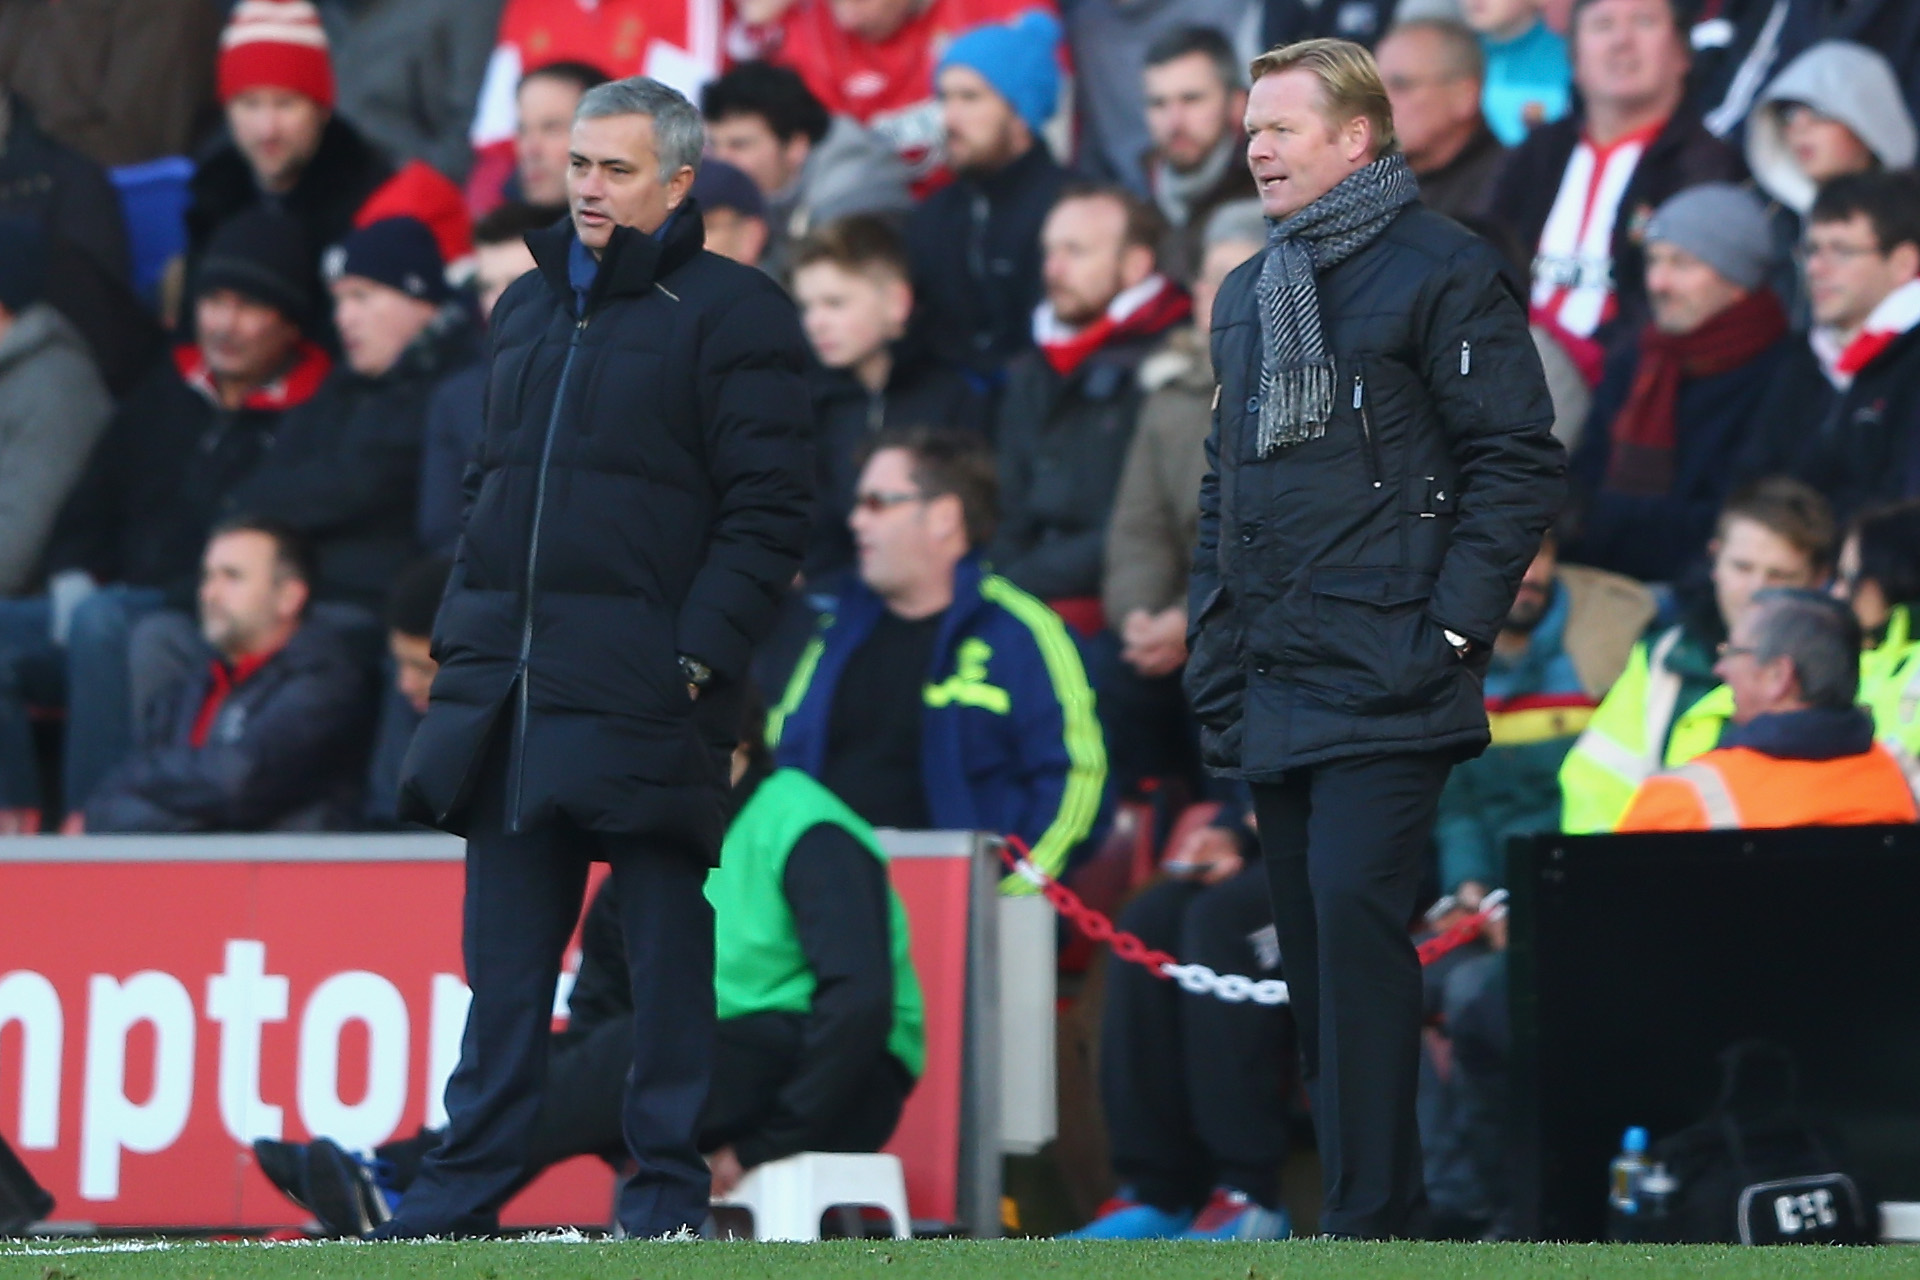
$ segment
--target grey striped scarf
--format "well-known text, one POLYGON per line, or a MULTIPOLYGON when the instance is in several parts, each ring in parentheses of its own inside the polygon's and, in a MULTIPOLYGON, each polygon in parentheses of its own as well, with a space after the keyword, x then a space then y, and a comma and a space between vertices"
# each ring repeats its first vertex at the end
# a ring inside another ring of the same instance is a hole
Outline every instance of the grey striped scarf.
POLYGON ((1316 275, 1340 263, 1375 239, 1406 204, 1418 199, 1418 183, 1402 154, 1384 156, 1350 175, 1323 196, 1284 220, 1271 220, 1265 260, 1255 288, 1262 342, 1257 453, 1263 459, 1279 449, 1321 437, 1332 414, 1334 366, 1322 329, 1316 275))

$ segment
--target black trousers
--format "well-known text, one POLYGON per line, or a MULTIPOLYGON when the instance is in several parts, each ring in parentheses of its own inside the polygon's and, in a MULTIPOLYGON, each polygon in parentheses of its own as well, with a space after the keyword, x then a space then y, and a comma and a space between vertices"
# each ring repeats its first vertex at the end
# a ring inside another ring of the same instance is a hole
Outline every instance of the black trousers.
POLYGON ((1407 1235, 1426 1210, 1416 1112, 1422 1002, 1421 970, 1408 927, 1415 911, 1425 852, 1451 755, 1401 754, 1344 759, 1290 772, 1279 782, 1252 786, 1264 859, 1271 884, 1282 959, 1290 991, 1323 1171, 1323 1232, 1375 1239, 1407 1235))
MULTIPOLYGON (((1109 956, 1100 1048, 1100 1085, 1115 1175, 1143 1201, 1170 1211, 1198 1208, 1216 1184, 1242 1191, 1269 1208, 1278 1206, 1278 1171, 1285 1161, 1287 1104, 1293 1047, 1292 1018, 1287 1008, 1229 1003, 1189 993, 1140 967, 1109 956)), ((1273 927, 1273 912, 1264 874, 1257 863, 1213 887, 1171 880, 1152 887, 1129 904, 1119 923, 1152 946, 1215 969, 1259 978, 1277 975, 1270 950, 1264 957, 1257 937, 1273 927)))
POLYGON ((708 1093, 714 1051, 713 916, 703 891, 707 865, 685 848, 658 846, 643 836, 614 835, 558 825, 516 834, 504 829, 507 751, 498 733, 482 766, 467 846, 463 949, 471 998, 460 1060, 447 1086, 448 1130, 441 1144, 428 1156, 387 1231, 398 1236, 491 1231, 501 1205, 524 1182, 547 1086, 552 1002, 564 948, 580 914, 590 862, 608 861, 616 883, 634 1007, 630 1065, 621 1110, 622 1130, 636 1169, 621 1189, 616 1215, 629 1236, 646 1238, 700 1225, 706 1216, 710 1179, 697 1142, 698 1121, 708 1093))
MULTIPOLYGON (((621 1120, 633 1043, 632 1025, 621 1019, 553 1037, 546 1088, 529 1137, 527 1162, 514 1191, 556 1163, 585 1154, 616 1161, 627 1155, 621 1120)), ((783 1091, 799 1070, 807 1022, 801 1015, 772 1013, 731 1019, 718 1023, 711 1085, 698 1127, 698 1147, 707 1153, 759 1132, 778 1112, 783 1091)), ((891 1055, 883 1055, 857 1098, 814 1150, 876 1152, 891 1138, 915 1081, 891 1055)), ((443 1132, 429 1129, 410 1138, 380 1146, 375 1155, 393 1166, 392 1185, 406 1191, 418 1177, 424 1160, 442 1141, 443 1132)))

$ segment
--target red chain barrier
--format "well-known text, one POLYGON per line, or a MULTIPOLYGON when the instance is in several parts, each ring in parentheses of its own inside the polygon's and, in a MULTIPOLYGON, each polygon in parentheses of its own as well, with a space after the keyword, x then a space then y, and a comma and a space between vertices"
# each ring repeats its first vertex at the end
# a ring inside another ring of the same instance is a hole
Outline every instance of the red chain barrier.
MULTIPOLYGON (((1018 835, 1007 834, 1000 841, 1001 859, 1010 872, 1034 884, 1056 911, 1091 941, 1110 944, 1112 952, 1124 961, 1141 965, 1161 979, 1170 979, 1167 967, 1181 964, 1171 953, 1149 947, 1137 936, 1118 928, 1110 918, 1084 902, 1078 894, 1031 863, 1029 845, 1018 835)), ((1429 965, 1445 955, 1483 937, 1491 923, 1505 914, 1505 894, 1491 894, 1479 910, 1416 947, 1421 966, 1429 965)))

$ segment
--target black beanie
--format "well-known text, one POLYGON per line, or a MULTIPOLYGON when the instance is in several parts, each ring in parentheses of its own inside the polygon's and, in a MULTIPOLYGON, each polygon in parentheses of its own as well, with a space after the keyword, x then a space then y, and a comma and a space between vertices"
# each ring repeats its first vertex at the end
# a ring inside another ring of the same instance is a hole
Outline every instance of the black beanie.
POLYGON ((257 205, 234 216, 216 229, 195 273, 193 292, 196 298, 213 289, 230 289, 262 304, 273 307, 298 325, 309 321, 314 308, 312 259, 303 225, 290 215, 257 205))
POLYGON ((41 300, 45 288, 46 238, 39 222, 25 217, 0 217, 0 305, 15 316, 41 300))
POLYGON ((445 268, 436 239, 425 223, 408 215, 378 220, 350 234, 326 254, 324 274, 329 285, 345 276, 357 276, 380 283, 421 301, 437 304, 451 296, 445 277, 445 268))

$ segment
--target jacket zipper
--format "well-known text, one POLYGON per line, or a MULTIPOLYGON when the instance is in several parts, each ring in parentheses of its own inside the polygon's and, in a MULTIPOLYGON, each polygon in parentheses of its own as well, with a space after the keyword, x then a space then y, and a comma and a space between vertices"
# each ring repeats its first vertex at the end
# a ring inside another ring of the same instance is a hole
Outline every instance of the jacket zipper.
POLYGON ((1353 380, 1352 406, 1359 414, 1364 446, 1364 454, 1371 486, 1377 490, 1382 486, 1381 470, 1377 447, 1364 397, 1364 385, 1363 374, 1355 373, 1353 380))
POLYGON ((582 334, 589 321, 583 316, 576 323, 568 345, 543 441, 529 540, 523 599, 523 627, 517 670, 517 715, 511 756, 510 787, 511 803, 507 825, 509 831, 518 832, 524 777, 524 749, 529 710, 528 673, 534 625, 535 585, 543 511, 551 452, 573 364, 582 334))

